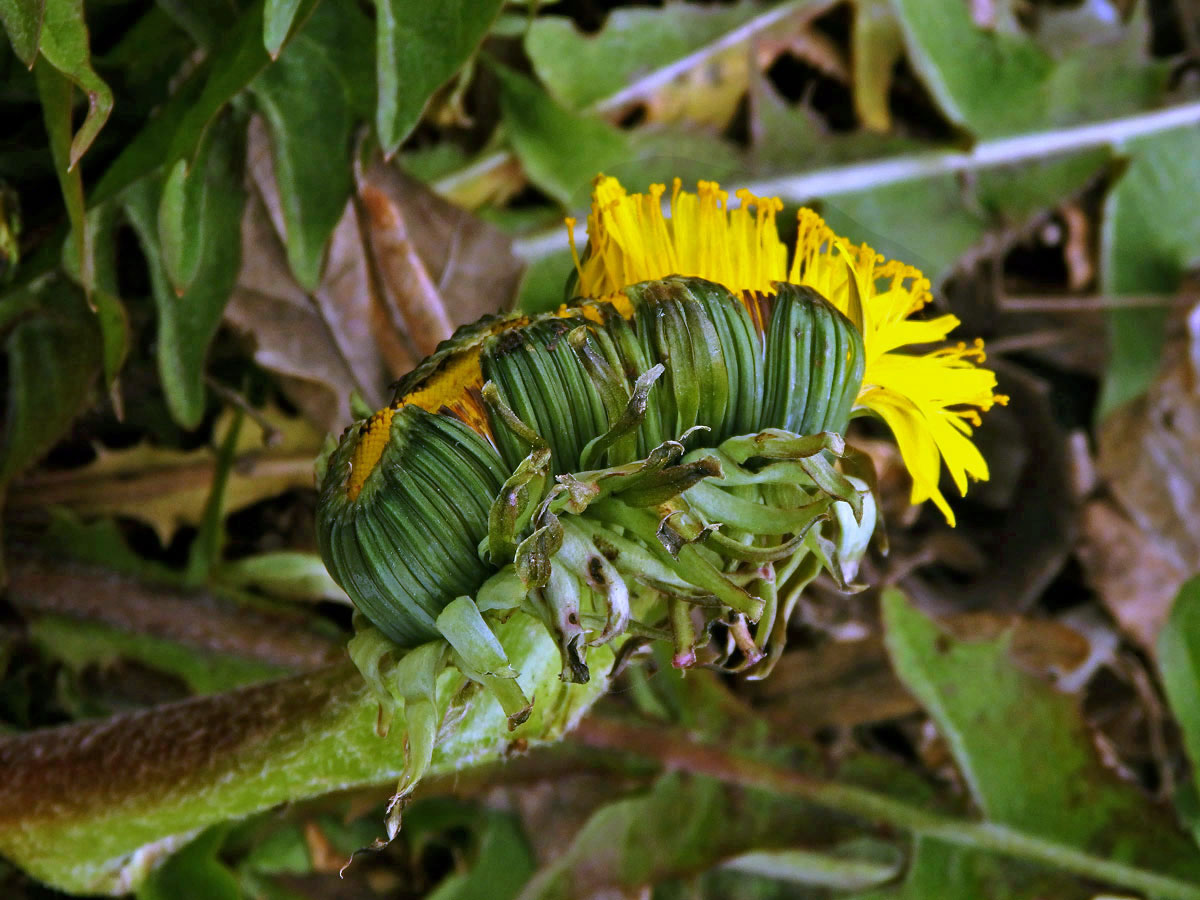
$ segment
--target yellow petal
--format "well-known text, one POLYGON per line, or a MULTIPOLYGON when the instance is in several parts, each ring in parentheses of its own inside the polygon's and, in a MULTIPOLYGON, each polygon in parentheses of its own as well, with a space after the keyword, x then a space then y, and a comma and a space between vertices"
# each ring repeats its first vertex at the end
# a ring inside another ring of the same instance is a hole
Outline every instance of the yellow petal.
POLYGON ((878 413, 893 431, 914 483, 913 503, 931 498, 952 525, 955 517, 937 486, 943 461, 960 491, 965 491, 970 478, 987 479, 987 465, 969 437, 982 412, 1007 399, 995 393, 995 374, 978 366, 983 360, 982 343, 913 354, 896 351, 943 343, 960 320, 949 314, 923 319, 912 317, 931 301, 930 282, 918 269, 898 261, 887 261, 867 245, 854 245, 831 230, 815 211, 800 209, 796 244, 789 267, 787 247, 780 241, 774 218, 783 206, 777 198, 760 198, 744 190, 737 192, 738 206, 730 209, 729 195, 714 182, 700 182, 696 193, 685 192, 676 178, 669 203, 670 216, 663 215, 664 185, 653 185, 646 194, 628 194, 615 178, 598 177, 588 220, 589 247, 585 259, 576 262, 582 295, 612 299, 627 285, 673 274, 699 276, 722 284, 747 299, 753 293, 774 294, 773 282, 785 280, 811 287, 862 326, 866 366, 858 406, 878 413))
POLYGON ((877 389, 868 395, 872 400, 870 408, 881 416, 895 438, 902 458, 913 480, 911 502, 915 505, 931 498, 951 526, 955 526, 955 516, 941 492, 938 483, 941 461, 941 451, 927 420, 919 408, 908 398, 883 389, 877 389))

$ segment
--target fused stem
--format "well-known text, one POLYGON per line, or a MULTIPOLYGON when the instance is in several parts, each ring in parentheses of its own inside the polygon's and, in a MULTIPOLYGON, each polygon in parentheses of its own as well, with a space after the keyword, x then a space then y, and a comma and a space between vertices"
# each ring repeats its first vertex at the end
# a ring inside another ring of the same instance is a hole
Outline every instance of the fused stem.
MULTIPOLYGON (((0 739, 0 854, 50 886, 76 893, 125 893, 137 887, 149 868, 205 827, 332 791, 395 781, 405 768, 407 725, 399 709, 385 738, 377 733, 379 702, 355 667, 349 661, 231 692, 87 722, 0 739)), ((452 734, 434 748, 429 774, 449 773, 501 757, 514 740, 534 744, 557 739, 604 692, 613 656, 607 647, 594 648, 592 658, 596 673, 588 685, 562 685, 558 680, 559 652, 546 633, 518 612, 496 630, 505 653, 528 685, 537 687, 537 701, 527 722, 512 732, 500 705, 490 698, 472 694, 452 734)))

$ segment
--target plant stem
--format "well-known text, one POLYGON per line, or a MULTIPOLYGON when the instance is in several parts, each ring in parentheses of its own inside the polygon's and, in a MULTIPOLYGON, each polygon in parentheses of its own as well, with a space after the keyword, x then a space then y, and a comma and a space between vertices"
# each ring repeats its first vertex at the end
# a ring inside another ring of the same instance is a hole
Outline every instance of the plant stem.
MULTIPOLYGON (((347 661, 307 673, 234 691, 94 721, 0 738, 0 854, 54 888, 79 893, 125 893, 135 888, 149 869, 202 828, 286 803, 344 789, 396 780, 405 764, 405 723, 399 710, 385 739, 376 735, 378 705, 359 672, 347 661)), ((560 657, 553 640, 518 613, 496 630, 510 660, 521 673, 522 688, 537 700, 529 721, 511 733, 501 707, 491 696, 477 692, 465 696, 465 708, 453 731, 435 749, 430 774, 449 773, 500 757, 516 740, 534 744, 559 738, 605 690, 612 656, 607 648, 593 648, 588 657, 595 675, 588 685, 563 685, 559 680, 560 657)), ((455 697, 462 677, 449 669, 439 681, 439 693, 455 697)))
POLYGON ((822 780, 695 743, 682 734, 595 717, 584 720, 570 738, 590 747, 623 750, 658 761, 664 768, 711 776, 731 784, 792 796, 827 808, 930 837, 962 847, 1042 863, 1076 875, 1171 900, 1200 900, 1200 885, 1113 860, 1098 857, 1076 848, 995 824, 967 821, 926 810, 863 788, 822 780))
POLYGON ((832 167, 768 180, 750 185, 748 189, 761 196, 777 196, 788 202, 806 202, 816 197, 868 190, 897 183, 1043 159, 1049 156, 1105 147, 1120 148, 1130 140, 1174 129, 1200 125, 1200 100, 1164 109, 1149 111, 1113 119, 980 141, 967 151, 940 151, 912 153, 878 160, 832 167))
POLYGON ((54 616, 106 626, 129 635, 131 641, 143 636, 211 653, 257 661, 293 671, 315 668, 342 658, 344 649, 332 640, 261 612, 235 608, 211 592, 187 591, 172 586, 150 585, 140 580, 97 568, 67 563, 59 559, 31 557, 14 561, 9 570, 9 601, 28 618, 54 616))
MULTIPOLYGON (((1174 129, 1200 125, 1200 100, 1165 109, 1150 111, 1113 119, 981 141, 967 151, 931 150, 836 166, 772 178, 747 185, 751 192, 760 196, 777 196, 786 202, 802 204, 817 198, 875 189, 899 183, 1037 160, 1050 156, 1104 147, 1119 148, 1131 140, 1174 129)), ((531 262, 563 249, 565 244, 562 226, 558 226, 516 241, 513 249, 522 259, 531 262)), ((578 245, 583 246, 587 240, 584 224, 578 224, 575 237, 578 245)), ((586 217, 579 215, 578 222, 585 223, 586 217)))

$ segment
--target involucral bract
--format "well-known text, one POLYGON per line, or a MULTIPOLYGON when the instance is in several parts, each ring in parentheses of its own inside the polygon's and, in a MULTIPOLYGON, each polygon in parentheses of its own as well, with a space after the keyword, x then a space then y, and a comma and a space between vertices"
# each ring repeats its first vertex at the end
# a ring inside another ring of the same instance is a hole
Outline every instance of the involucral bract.
POLYGON ((994 377, 962 349, 905 356, 902 345, 943 335, 955 324, 945 315, 928 323, 908 319, 925 301, 920 273, 883 262, 867 247, 850 247, 808 211, 801 212, 801 237, 790 270, 773 222, 778 203, 745 196, 741 208, 730 212, 715 185, 703 183, 698 197, 674 189, 671 219, 662 216, 661 188, 630 197, 611 179, 600 178, 589 223, 589 246, 577 264, 579 296, 551 314, 492 316, 458 331, 398 385, 392 404, 350 428, 319 462, 318 536, 326 565, 363 614, 350 653, 380 697, 383 713, 402 705, 409 728, 408 763, 397 800, 415 786, 456 703, 498 701, 515 730, 541 696, 570 694, 522 681, 495 629, 514 618, 548 634, 560 650, 562 682, 579 684, 610 673, 594 671, 595 653, 620 661, 651 641, 669 641, 675 666, 711 665, 763 678, 780 657, 791 613, 805 587, 822 571, 848 591, 876 526, 873 466, 844 437, 851 416, 872 413, 895 427, 902 451, 913 450, 914 498, 932 497, 950 515, 936 484, 940 452, 956 478, 987 475, 966 423, 996 401, 994 377), (447 667, 484 691, 473 698, 438 696, 447 667))

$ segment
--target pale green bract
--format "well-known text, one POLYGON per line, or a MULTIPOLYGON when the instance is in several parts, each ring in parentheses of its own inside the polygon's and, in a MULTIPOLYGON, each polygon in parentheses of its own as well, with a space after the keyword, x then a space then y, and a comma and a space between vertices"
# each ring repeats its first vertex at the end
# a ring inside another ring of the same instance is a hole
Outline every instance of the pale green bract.
POLYGON ((495 635, 496 626, 514 618, 551 635, 561 656, 558 681, 575 686, 611 677, 610 662, 591 655, 607 646, 620 663, 652 640, 671 642, 675 667, 715 666, 759 678, 771 672, 786 642, 787 621, 803 589, 822 571, 847 591, 876 525, 872 463, 842 438, 862 376, 862 342, 855 324, 812 290, 785 285, 763 306, 749 306, 719 285, 699 279, 670 278, 627 287, 628 306, 593 304, 535 318, 491 318, 464 329, 399 386, 394 404, 350 428, 320 465, 319 540, 328 567, 362 612, 350 653, 380 701, 382 728, 402 709, 408 729, 406 765, 391 807, 389 837, 396 833, 400 804, 430 767, 437 742, 466 702, 500 703, 510 730, 520 728, 550 686, 526 681, 495 635), (443 696, 445 671, 459 673, 458 687, 484 691, 475 701, 443 696))

